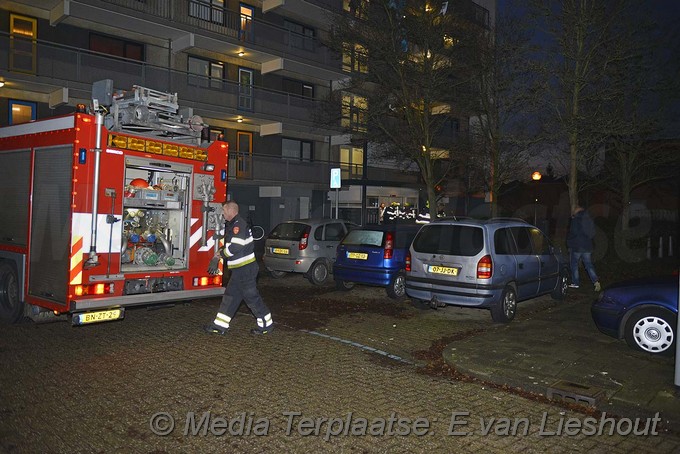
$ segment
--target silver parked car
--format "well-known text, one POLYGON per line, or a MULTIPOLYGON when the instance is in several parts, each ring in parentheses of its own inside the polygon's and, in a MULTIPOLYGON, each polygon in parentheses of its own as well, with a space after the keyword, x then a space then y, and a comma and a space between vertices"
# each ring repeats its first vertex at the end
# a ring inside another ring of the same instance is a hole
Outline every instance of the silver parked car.
POLYGON ((423 226, 413 241, 407 261, 406 292, 411 298, 429 302, 431 306, 450 305, 469 306, 489 309, 494 322, 507 323, 515 317, 517 302, 550 293, 554 299, 561 300, 565 297, 569 274, 567 260, 551 243, 541 230, 521 220, 507 219, 492 219, 487 221, 471 220, 453 220, 439 221, 423 226))
POLYGON ((264 262, 265 267, 273 277, 279 278, 290 272, 297 273, 303 273, 314 285, 322 285, 332 272, 332 267, 335 260, 337 246, 347 232, 357 226, 344 220, 330 219, 306 219, 288 221, 278 224, 270 233, 265 241, 264 262))

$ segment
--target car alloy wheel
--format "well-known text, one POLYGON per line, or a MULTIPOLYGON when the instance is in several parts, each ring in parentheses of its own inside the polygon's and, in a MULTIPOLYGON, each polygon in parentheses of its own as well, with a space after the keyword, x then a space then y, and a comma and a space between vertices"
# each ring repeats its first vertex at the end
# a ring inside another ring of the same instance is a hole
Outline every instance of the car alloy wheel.
POLYGON ((516 312, 517 300, 515 291, 513 287, 509 286, 504 289, 500 302, 499 303, 491 307, 491 312, 492 320, 497 323, 508 323, 514 319, 516 312))
POLYGON ((402 271, 394 277, 394 279, 387 285, 386 289, 388 296, 393 299, 397 299, 402 297, 406 294, 405 287, 405 276, 402 271))

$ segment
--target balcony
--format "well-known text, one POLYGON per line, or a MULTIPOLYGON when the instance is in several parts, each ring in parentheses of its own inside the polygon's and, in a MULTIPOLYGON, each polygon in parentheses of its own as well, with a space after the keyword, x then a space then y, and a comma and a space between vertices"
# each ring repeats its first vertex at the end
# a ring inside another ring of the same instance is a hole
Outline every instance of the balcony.
POLYGON ((267 22, 253 18, 197 0, 148 0, 143 2, 136 0, 80 0, 67 3, 62 2, 49 12, 52 25, 63 22, 82 27, 83 20, 108 26, 114 24, 119 30, 146 34, 171 41, 173 53, 195 48, 230 55, 246 49, 248 59, 256 63, 265 64, 269 62, 271 67, 281 71, 315 76, 322 80, 335 80, 345 77, 340 68, 339 57, 317 39, 303 36, 267 22), (270 64, 285 58, 285 64, 270 64), (101 3, 109 5, 103 9, 101 3))
MULTIPOLYGON (((5 89, 12 88, 46 94, 64 87, 70 88, 69 97, 89 102, 92 82, 104 79, 113 79, 115 89, 130 89, 134 84, 170 93, 177 93, 182 107, 193 107, 196 113, 205 117, 222 119, 226 116, 243 114, 263 124, 274 122, 295 122, 308 128, 313 125, 315 112, 323 106, 321 101, 254 86, 245 91, 238 82, 210 79, 205 77, 151 65, 134 60, 125 59, 42 41, 34 42, 35 72, 17 72, 17 68, 9 68, 10 54, 9 35, 0 33, 0 73, 9 84, 5 89)), ((329 135, 335 132, 327 131, 329 135)))
MULTIPOLYGON (((319 185, 322 189, 327 189, 330 181, 330 169, 339 167, 348 173, 343 175, 343 180, 353 180, 352 184, 358 184, 364 170, 362 165, 348 165, 330 161, 302 161, 274 156, 255 155, 238 152, 229 152, 228 178, 239 180, 254 180, 260 182, 283 183, 302 183, 319 185)), ((418 173, 408 173, 393 169, 373 167, 367 169, 368 181, 373 181, 410 184, 418 184, 418 173)))

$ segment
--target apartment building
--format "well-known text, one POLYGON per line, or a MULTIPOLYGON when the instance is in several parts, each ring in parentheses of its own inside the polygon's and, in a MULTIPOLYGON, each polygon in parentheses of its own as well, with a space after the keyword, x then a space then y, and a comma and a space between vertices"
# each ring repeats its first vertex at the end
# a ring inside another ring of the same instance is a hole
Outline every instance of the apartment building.
MULTIPOLYGON (((321 126, 316 119, 335 82, 347 77, 348 66, 324 44, 324 31, 334 14, 341 14, 351 6, 349 0, 111 0, 0 0, 0 83, 0 126, 72 112, 78 103, 90 104, 92 83, 102 79, 112 79, 116 90, 141 86, 178 95, 178 103, 208 124, 213 141, 221 133, 230 144, 229 173, 229 195, 240 202, 243 214, 267 230, 282 220, 317 216, 330 217, 335 196, 329 189, 330 168, 341 168, 343 181, 340 200, 340 215, 360 223, 374 220, 380 200, 417 203, 420 185, 417 173, 402 172, 382 162, 371 161, 366 145, 352 142, 352 137, 342 134, 341 124, 321 126)), ((343 118, 354 114, 342 111, 343 118)))

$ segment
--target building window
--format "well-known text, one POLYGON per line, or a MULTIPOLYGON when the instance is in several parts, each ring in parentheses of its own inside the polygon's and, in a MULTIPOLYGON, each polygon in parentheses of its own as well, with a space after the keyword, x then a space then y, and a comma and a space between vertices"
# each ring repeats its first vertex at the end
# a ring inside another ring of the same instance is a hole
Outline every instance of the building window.
POLYGON ((252 23, 254 14, 254 8, 248 5, 240 4, 240 23, 239 38, 243 41, 253 41, 252 23))
POLYGON ((89 39, 89 49, 93 51, 119 57, 142 61, 144 60, 144 48, 143 44, 108 36, 91 33, 89 39))
POLYGON ((343 179, 348 179, 361 178, 363 174, 364 151, 363 148, 356 147, 342 146, 340 149, 340 161, 341 175, 343 179))
POLYGON ((368 0, 343 0, 343 10, 346 12, 359 19, 363 19, 366 18, 368 4, 368 0))
POLYGON ((313 85, 297 80, 284 78, 282 83, 282 87, 283 91, 287 93, 296 95, 307 98, 314 98, 314 89, 313 85))
POLYGON ((37 119, 37 104, 34 102, 30 102, 13 100, 9 100, 9 118, 8 120, 10 125, 24 123, 37 119))
POLYGON ((343 93, 341 126, 357 132, 365 132, 367 124, 366 116, 367 106, 366 98, 349 93, 343 93))
POLYGON ((458 137, 459 131, 459 120, 456 118, 452 118, 448 117, 443 121, 439 130, 439 133, 444 136, 450 138, 454 138, 458 137))
POLYGON ((368 73, 368 60, 367 49, 363 46, 359 44, 346 44, 343 47, 343 70, 347 72, 355 72, 368 73))
POLYGON ((224 19, 226 14, 224 0, 189 0, 189 15, 196 18, 207 21, 219 24, 224 24, 224 19))
POLYGON ((289 159, 297 159, 303 161, 313 161, 313 147, 312 142, 294 139, 282 138, 282 157, 289 159))
POLYGON ((36 70, 37 42, 37 20, 33 18, 10 14, 10 39, 9 68, 11 71, 24 73, 35 74, 36 70))
POLYGON ((189 56, 188 59, 188 84, 194 86, 207 88, 222 89, 224 88, 224 79, 225 69, 223 63, 211 61, 200 58, 189 56))
POLYGON ((225 134, 224 135, 224 130, 210 127, 209 130, 210 142, 214 142, 221 138, 224 140, 225 134))
POLYGON ((314 44, 315 30, 300 24, 288 20, 284 20, 284 27, 288 32, 289 43, 291 47, 302 49, 310 51, 314 51, 314 44))

